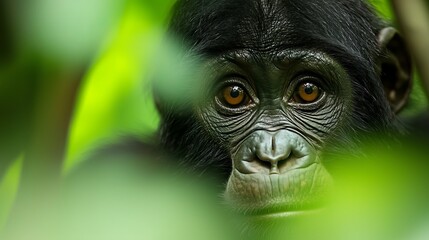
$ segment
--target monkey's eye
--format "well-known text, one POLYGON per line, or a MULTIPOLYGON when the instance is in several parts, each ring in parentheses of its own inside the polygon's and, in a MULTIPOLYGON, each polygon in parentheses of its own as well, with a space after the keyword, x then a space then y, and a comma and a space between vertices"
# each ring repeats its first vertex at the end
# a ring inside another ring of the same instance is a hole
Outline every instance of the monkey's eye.
POLYGON ((321 90, 316 84, 310 82, 307 82, 300 84, 295 91, 293 98, 295 102, 300 103, 310 103, 314 102, 319 99, 320 96, 322 91, 321 90))
POLYGON ((223 103, 230 107, 237 107, 248 104, 250 100, 245 90, 241 87, 237 85, 232 85, 226 87, 222 89, 218 97, 221 101, 223 103))

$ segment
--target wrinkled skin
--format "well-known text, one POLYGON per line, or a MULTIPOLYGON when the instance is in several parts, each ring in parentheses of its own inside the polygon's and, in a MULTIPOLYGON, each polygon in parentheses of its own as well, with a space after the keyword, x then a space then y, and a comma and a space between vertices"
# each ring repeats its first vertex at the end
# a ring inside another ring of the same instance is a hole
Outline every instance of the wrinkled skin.
POLYGON ((215 72, 211 75, 215 86, 211 89, 218 89, 230 84, 243 86, 251 99, 251 104, 238 108, 230 108, 217 99, 199 107, 199 118, 214 135, 230 148, 233 170, 226 189, 226 198, 249 211, 247 206, 256 207, 260 211, 268 211, 267 208, 275 208, 288 209, 306 207, 319 201, 331 184, 331 177, 320 161, 320 155, 325 139, 346 119, 350 97, 350 81, 344 70, 332 59, 322 53, 310 53, 302 51, 275 52, 272 57, 260 54, 265 64, 261 66, 252 61, 251 55, 245 52, 229 53, 225 56, 220 56, 217 62, 208 66, 215 72), (319 81, 324 90, 319 99, 311 104, 296 103, 292 98, 298 83, 309 80, 319 81), (233 72, 242 74, 224 78, 233 72))
POLYGON ((211 171, 227 184, 224 190, 225 199, 238 210, 250 215, 286 216, 291 214, 319 208, 332 188, 334 178, 325 164, 327 156, 357 147, 361 139, 373 133, 391 134, 401 131, 395 112, 407 98, 410 79, 410 68, 406 53, 400 51, 390 52, 390 42, 395 41, 393 46, 402 46, 402 42, 394 30, 385 26, 362 1, 300 1, 296 0, 270 1, 256 0, 203 2, 205 1, 179 1, 173 13, 169 33, 188 47, 188 54, 202 58, 204 75, 200 89, 204 99, 188 99, 186 111, 174 111, 176 105, 161 96, 157 97, 162 120, 161 129, 161 140, 164 145, 182 159, 182 163, 197 172, 211 171))

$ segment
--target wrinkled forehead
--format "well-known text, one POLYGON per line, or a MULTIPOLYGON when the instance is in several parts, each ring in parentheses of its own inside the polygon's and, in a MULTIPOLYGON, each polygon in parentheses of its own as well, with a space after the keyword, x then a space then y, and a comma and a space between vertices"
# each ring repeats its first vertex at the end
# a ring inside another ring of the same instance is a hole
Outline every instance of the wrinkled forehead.
POLYGON ((322 45, 328 43, 359 52, 366 46, 361 46, 360 39, 367 39, 366 42, 375 41, 374 30, 371 23, 373 15, 369 9, 360 1, 341 1, 325 0, 313 1, 291 0, 236 0, 232 1, 220 0, 216 1, 186 1, 182 4, 179 3, 173 16, 170 29, 174 32, 185 37, 187 41, 201 52, 209 52, 228 51, 232 49, 252 49, 258 51, 275 51, 293 48, 317 47, 318 43, 322 45))

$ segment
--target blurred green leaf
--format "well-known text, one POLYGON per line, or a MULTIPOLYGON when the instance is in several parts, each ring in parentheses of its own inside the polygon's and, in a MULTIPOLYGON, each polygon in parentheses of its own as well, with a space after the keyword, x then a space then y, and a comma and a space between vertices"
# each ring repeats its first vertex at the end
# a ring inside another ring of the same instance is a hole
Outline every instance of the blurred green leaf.
POLYGON ((15 160, 13 164, 8 168, 7 173, 4 177, 0 182, 0 230, 1 230, 7 219, 9 215, 10 210, 14 202, 20 180, 21 169, 23 160, 23 156, 21 156, 15 160))
POLYGON ((390 5, 389 1, 385 0, 369 0, 369 1, 376 9, 381 15, 382 17, 386 19, 391 20, 393 19, 393 14, 392 9, 390 5))
MULTIPOLYGON (((147 9, 144 3, 133 2, 127 8, 117 31, 113 33, 111 44, 101 55, 92 68, 86 79, 86 83, 81 92, 73 123, 71 129, 68 154, 65 166, 66 171, 80 161, 83 154, 93 148, 94 144, 101 143, 116 138, 122 134, 128 134, 149 135, 157 129, 158 123, 158 115, 152 99, 151 88, 148 79, 148 67, 163 36, 164 29, 160 19, 155 20, 147 14, 147 9)), ((165 11, 158 14, 166 17, 168 9, 161 8, 165 11)))

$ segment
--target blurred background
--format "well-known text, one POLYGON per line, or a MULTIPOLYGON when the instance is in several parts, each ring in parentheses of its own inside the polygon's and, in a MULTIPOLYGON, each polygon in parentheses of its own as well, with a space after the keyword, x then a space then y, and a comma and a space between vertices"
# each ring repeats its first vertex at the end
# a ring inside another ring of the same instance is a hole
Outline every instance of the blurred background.
MULTIPOLYGON (((166 173, 153 174, 149 171, 137 171, 134 165, 119 166, 114 160, 101 169, 88 168, 77 176, 73 173, 92 150, 115 141, 122 136, 130 135, 144 139, 156 132, 159 119, 152 99, 149 79, 157 69, 168 75, 169 69, 182 67, 172 60, 179 49, 163 40, 170 9, 175 0, 31 0, 7 0, 0 2, 0 229, 6 229, 5 239, 235 239, 241 234, 231 226, 243 224, 241 219, 217 209, 216 198, 207 197, 214 195, 205 184, 195 184, 191 178, 172 177, 166 173), (65 180, 67 189, 57 194, 56 185, 65 180)), ((376 174, 349 172, 349 181, 360 186, 346 202, 363 208, 351 209, 342 205, 332 218, 331 224, 344 224, 340 231, 326 232, 314 220, 301 225, 295 229, 312 227, 320 233, 320 239, 429 239, 429 218, 424 214, 420 219, 409 216, 411 212, 425 212, 426 203, 417 203, 414 210, 398 211, 403 207, 426 198, 424 172, 416 176, 404 170, 400 164, 388 170, 375 168, 376 174), (392 170, 383 177, 386 181, 372 186, 374 175, 392 170), (354 222, 344 223, 343 219, 357 214, 354 222), (398 228, 413 226, 412 230, 398 233, 398 228), (375 201, 366 199, 366 195, 377 196, 375 201), (410 179, 406 184, 395 176, 410 179), (398 200, 398 195, 412 197, 398 200), (410 190, 409 185, 419 186, 410 190)), ((405 117, 412 117, 426 110, 428 105, 417 73, 410 105, 401 113, 405 117)), ((371 0, 382 17, 397 24, 390 1, 371 0)), ((296 234, 295 239, 309 239, 307 235, 296 234)), ((411 157, 407 155, 393 158, 403 160, 411 157)), ((376 155, 378 160, 392 158, 376 155)), ((424 159, 424 155, 417 155, 415 159, 424 159)), ((346 189, 343 196, 350 196, 346 189)))

